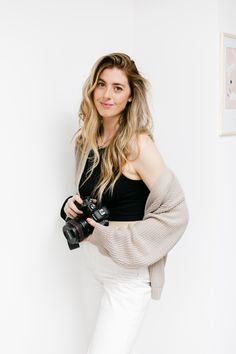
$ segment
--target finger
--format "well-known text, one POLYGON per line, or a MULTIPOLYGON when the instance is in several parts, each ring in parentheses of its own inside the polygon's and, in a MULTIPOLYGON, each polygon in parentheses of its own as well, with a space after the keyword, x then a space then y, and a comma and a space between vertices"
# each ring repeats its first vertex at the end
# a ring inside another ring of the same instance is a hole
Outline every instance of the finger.
POLYGON ((69 200, 64 209, 67 215, 69 215, 75 217, 79 214, 82 214, 82 211, 78 210, 74 204, 72 200, 69 200))
POLYGON ((75 202, 79 202, 77 203, 82 204, 83 202, 83 201, 80 197, 79 195, 75 195, 73 199, 73 202, 71 206, 72 209, 79 214, 81 214, 84 212, 80 210, 79 207, 76 206, 75 202))
POLYGON ((87 218, 86 220, 91 226, 96 227, 97 225, 97 223, 91 218, 87 218))
POLYGON ((72 210, 70 209, 66 209, 65 212, 67 216, 71 218, 76 218, 74 217, 78 216, 78 214, 72 210))
POLYGON ((72 197, 68 202, 66 206, 67 207, 69 212, 73 211, 74 212, 78 214, 82 214, 83 212, 77 208, 74 202, 75 201, 72 197))
POLYGON ((79 195, 77 193, 73 198, 73 200, 75 200, 80 204, 84 203, 83 202, 83 201, 79 195))
POLYGON ((70 207, 71 211, 72 211, 78 214, 82 214, 84 212, 82 210, 78 209, 74 203, 73 201, 70 205, 70 207))

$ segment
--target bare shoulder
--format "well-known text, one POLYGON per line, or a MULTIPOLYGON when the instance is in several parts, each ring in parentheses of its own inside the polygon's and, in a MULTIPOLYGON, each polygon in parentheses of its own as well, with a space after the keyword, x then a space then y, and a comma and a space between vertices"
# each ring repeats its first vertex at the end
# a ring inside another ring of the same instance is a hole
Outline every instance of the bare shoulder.
POLYGON ((144 149, 151 148, 153 145, 153 148, 155 144, 151 137, 147 134, 141 133, 143 134, 139 134, 137 137, 133 137, 129 142, 129 149, 130 155, 129 153, 130 158, 135 159, 137 158, 139 152, 140 152, 144 149))
POLYGON ((145 149, 150 149, 157 148, 157 147, 155 143, 151 137, 149 135, 145 134, 140 134, 138 137, 138 144, 141 152, 142 151, 145 149))
POLYGON ((136 157, 133 163, 134 168, 136 172, 144 182, 147 186, 150 189, 160 174, 165 165, 164 160, 156 144, 151 137, 146 134, 140 134, 136 140, 136 144, 132 143, 132 148, 133 156, 136 155, 136 157), (137 146, 139 150, 139 154, 137 154, 137 146))

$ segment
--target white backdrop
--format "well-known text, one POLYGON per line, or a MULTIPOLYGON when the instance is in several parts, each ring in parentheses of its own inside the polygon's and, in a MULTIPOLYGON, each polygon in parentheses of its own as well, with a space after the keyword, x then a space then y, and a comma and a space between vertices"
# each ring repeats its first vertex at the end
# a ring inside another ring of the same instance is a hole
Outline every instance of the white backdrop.
POLYGON ((88 280, 79 250, 69 251, 61 230, 63 223, 59 216, 60 206, 65 197, 74 193, 72 137, 77 128, 77 116, 83 83, 96 59, 102 55, 115 51, 122 51, 132 56, 141 72, 148 78, 151 84, 151 106, 154 118, 156 142, 167 165, 175 171, 185 192, 190 212, 190 223, 183 238, 169 255, 166 270, 166 281, 161 300, 151 302, 137 342, 135 354, 188 354, 235 353, 232 321, 235 317, 235 287, 231 282, 234 277, 235 262, 233 255, 235 244, 233 217, 234 183, 236 171, 233 156, 235 137, 219 138, 217 134, 218 94, 218 67, 219 31, 236 32, 233 0, 215 2, 211 0, 147 1, 123 0, 117 1, 29 0, 0 0, 1 65, 0 69, 1 95, 1 252, 0 256, 1 282, 1 334, 0 351, 5 354, 84 354, 96 315, 98 297, 94 297, 92 285, 88 280))

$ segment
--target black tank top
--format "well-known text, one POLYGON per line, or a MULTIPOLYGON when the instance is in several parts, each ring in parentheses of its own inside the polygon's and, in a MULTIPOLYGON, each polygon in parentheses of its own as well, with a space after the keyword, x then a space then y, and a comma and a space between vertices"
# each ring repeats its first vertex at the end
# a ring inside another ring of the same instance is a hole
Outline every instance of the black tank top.
MULTIPOLYGON (((106 189, 103 195, 101 204, 109 209, 110 215, 108 220, 119 221, 131 221, 142 220, 144 215, 144 209, 147 198, 149 194, 149 190, 145 184, 142 180, 133 180, 129 178, 122 174, 116 182, 113 191, 112 196, 106 189)), ((86 178, 88 170, 92 164, 93 158, 93 151, 91 150, 87 159, 85 167, 80 180, 79 187, 79 192, 82 199, 86 196, 91 196, 97 198, 91 194, 99 179, 100 175, 100 166, 101 162, 96 166, 92 174, 88 180, 83 184, 83 183, 86 178)), ((106 150, 103 148, 99 149, 100 157, 102 157, 102 153, 106 150)))

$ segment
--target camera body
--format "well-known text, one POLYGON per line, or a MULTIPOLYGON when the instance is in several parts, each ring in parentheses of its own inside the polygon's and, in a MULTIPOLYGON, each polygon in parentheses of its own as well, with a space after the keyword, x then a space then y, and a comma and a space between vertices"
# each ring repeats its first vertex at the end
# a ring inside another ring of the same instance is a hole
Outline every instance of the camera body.
POLYGON ((80 215, 73 219, 67 218, 66 223, 63 227, 63 233, 66 238, 70 249, 74 249, 80 247, 79 244, 82 241, 87 237, 93 232, 94 227, 89 224, 86 220, 88 217, 93 219, 97 222, 105 226, 110 225, 107 219, 109 215, 109 210, 103 205, 100 209, 94 204, 92 199, 90 196, 86 196, 81 204, 76 201, 74 203, 79 210, 83 211, 83 214, 80 215))

